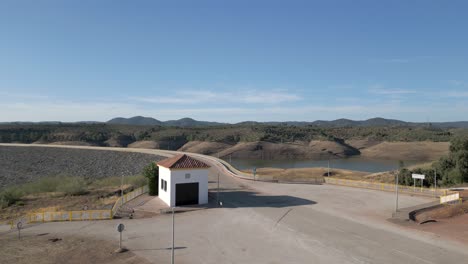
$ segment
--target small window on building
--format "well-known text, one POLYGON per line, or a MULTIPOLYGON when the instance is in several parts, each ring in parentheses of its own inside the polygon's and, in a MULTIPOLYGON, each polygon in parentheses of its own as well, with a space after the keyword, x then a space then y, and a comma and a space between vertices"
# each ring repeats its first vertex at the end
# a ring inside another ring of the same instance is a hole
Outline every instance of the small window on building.
POLYGON ((167 181, 164 181, 164 191, 167 191, 167 181))
POLYGON ((191 176, 190 173, 186 173, 185 175, 185 179, 190 179, 191 176))
POLYGON ((164 188, 164 181, 165 180, 161 179, 161 187, 160 187, 162 191, 164 188))

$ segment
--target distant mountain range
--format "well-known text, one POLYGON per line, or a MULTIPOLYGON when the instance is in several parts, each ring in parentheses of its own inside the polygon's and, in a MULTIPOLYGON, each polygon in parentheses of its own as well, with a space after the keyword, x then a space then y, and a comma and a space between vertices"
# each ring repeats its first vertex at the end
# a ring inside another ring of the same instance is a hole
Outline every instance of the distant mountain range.
MULTIPOLYGON (((319 120, 311 122, 292 121, 280 122, 266 122, 246 121, 234 124, 233 125, 256 125, 264 124, 269 125, 284 125, 305 126, 310 125, 322 127, 366 127, 389 126, 397 126, 426 127, 430 126, 440 128, 468 128, 468 121, 452 122, 441 122, 427 123, 407 122, 399 120, 380 118, 373 118, 371 119, 359 121, 347 119, 339 119, 331 121, 319 120)), ((225 125, 231 125, 233 124, 216 122, 198 121, 191 118, 184 118, 177 120, 162 121, 149 117, 136 116, 129 118, 124 118, 120 117, 109 120, 107 123, 112 124, 141 125, 151 125, 170 126, 189 127, 212 126, 225 125)))
MULTIPOLYGON (((310 125, 314 126, 330 128, 331 127, 367 127, 390 126, 421 127, 448 128, 468 128, 468 121, 450 122, 434 122, 430 123, 426 122, 407 122, 399 120, 380 118, 375 118, 359 121, 347 119, 340 119, 329 121, 319 120, 311 122, 292 121, 280 122, 266 122, 246 121, 234 124, 216 122, 202 121, 195 120, 191 118, 184 118, 176 120, 162 121, 150 117, 136 116, 129 118, 117 117, 105 122, 90 121, 74 122, 78 124, 88 124, 101 123, 125 125, 159 126, 193 127, 195 127, 229 125, 258 125, 262 124, 267 125, 283 125, 306 126, 310 125)), ((55 121, 47 121, 43 122, 0 122, 0 124, 60 124, 65 122, 55 121)))
POLYGON ((223 123, 203 121, 198 121, 191 118, 184 118, 176 120, 162 121, 150 117, 137 116, 129 118, 121 118, 123 117, 113 118, 105 123, 112 124, 138 125, 151 125, 168 126, 189 127, 212 126, 222 125, 226 125, 228 123, 223 123))

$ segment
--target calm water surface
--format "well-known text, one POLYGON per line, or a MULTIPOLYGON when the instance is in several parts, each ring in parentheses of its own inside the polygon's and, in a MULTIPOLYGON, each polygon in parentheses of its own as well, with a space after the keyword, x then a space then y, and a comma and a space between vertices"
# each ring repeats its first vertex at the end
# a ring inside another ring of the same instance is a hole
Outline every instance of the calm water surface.
MULTIPOLYGON (((336 159, 330 160, 330 167, 335 168, 368 172, 380 172, 398 169, 399 164, 399 160, 377 159, 372 159, 360 157, 350 157, 352 158, 336 159)), ((328 167, 328 160, 272 160, 250 159, 236 159, 232 158, 231 164, 238 169, 243 170, 253 169, 254 167, 259 168, 265 167, 284 168, 297 168, 320 167, 328 167)), ((410 162, 405 162, 405 166, 421 163, 417 161, 412 161, 410 162)), ((226 158, 227 163, 231 161, 226 158)))

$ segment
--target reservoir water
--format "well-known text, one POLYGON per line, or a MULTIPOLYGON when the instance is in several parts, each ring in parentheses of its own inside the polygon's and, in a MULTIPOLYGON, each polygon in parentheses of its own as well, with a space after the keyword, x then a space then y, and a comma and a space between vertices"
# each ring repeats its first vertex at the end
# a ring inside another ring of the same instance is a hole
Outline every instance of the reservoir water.
MULTIPOLYGON (((349 157, 351 158, 335 159, 330 159, 330 168, 336 168, 350 170, 369 172, 373 173, 398 169, 399 164, 399 160, 379 159, 374 159, 359 157, 349 157)), ((278 168, 298 168, 321 167, 328 167, 328 160, 272 160, 250 159, 233 159, 232 160, 226 159, 226 161, 231 163, 235 168, 242 170, 249 170, 255 168, 269 167, 278 168)), ((405 160, 405 166, 417 164, 422 162, 415 161, 407 162, 405 160)))

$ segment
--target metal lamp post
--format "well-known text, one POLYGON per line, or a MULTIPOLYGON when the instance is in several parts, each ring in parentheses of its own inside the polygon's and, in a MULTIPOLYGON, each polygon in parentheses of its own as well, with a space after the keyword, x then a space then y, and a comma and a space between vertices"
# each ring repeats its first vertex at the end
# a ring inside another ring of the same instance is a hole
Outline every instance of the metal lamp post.
POLYGON ((174 207, 172 207, 172 242, 171 263, 174 264, 174 241, 175 237, 174 235, 175 231, 174 218, 174 207))

